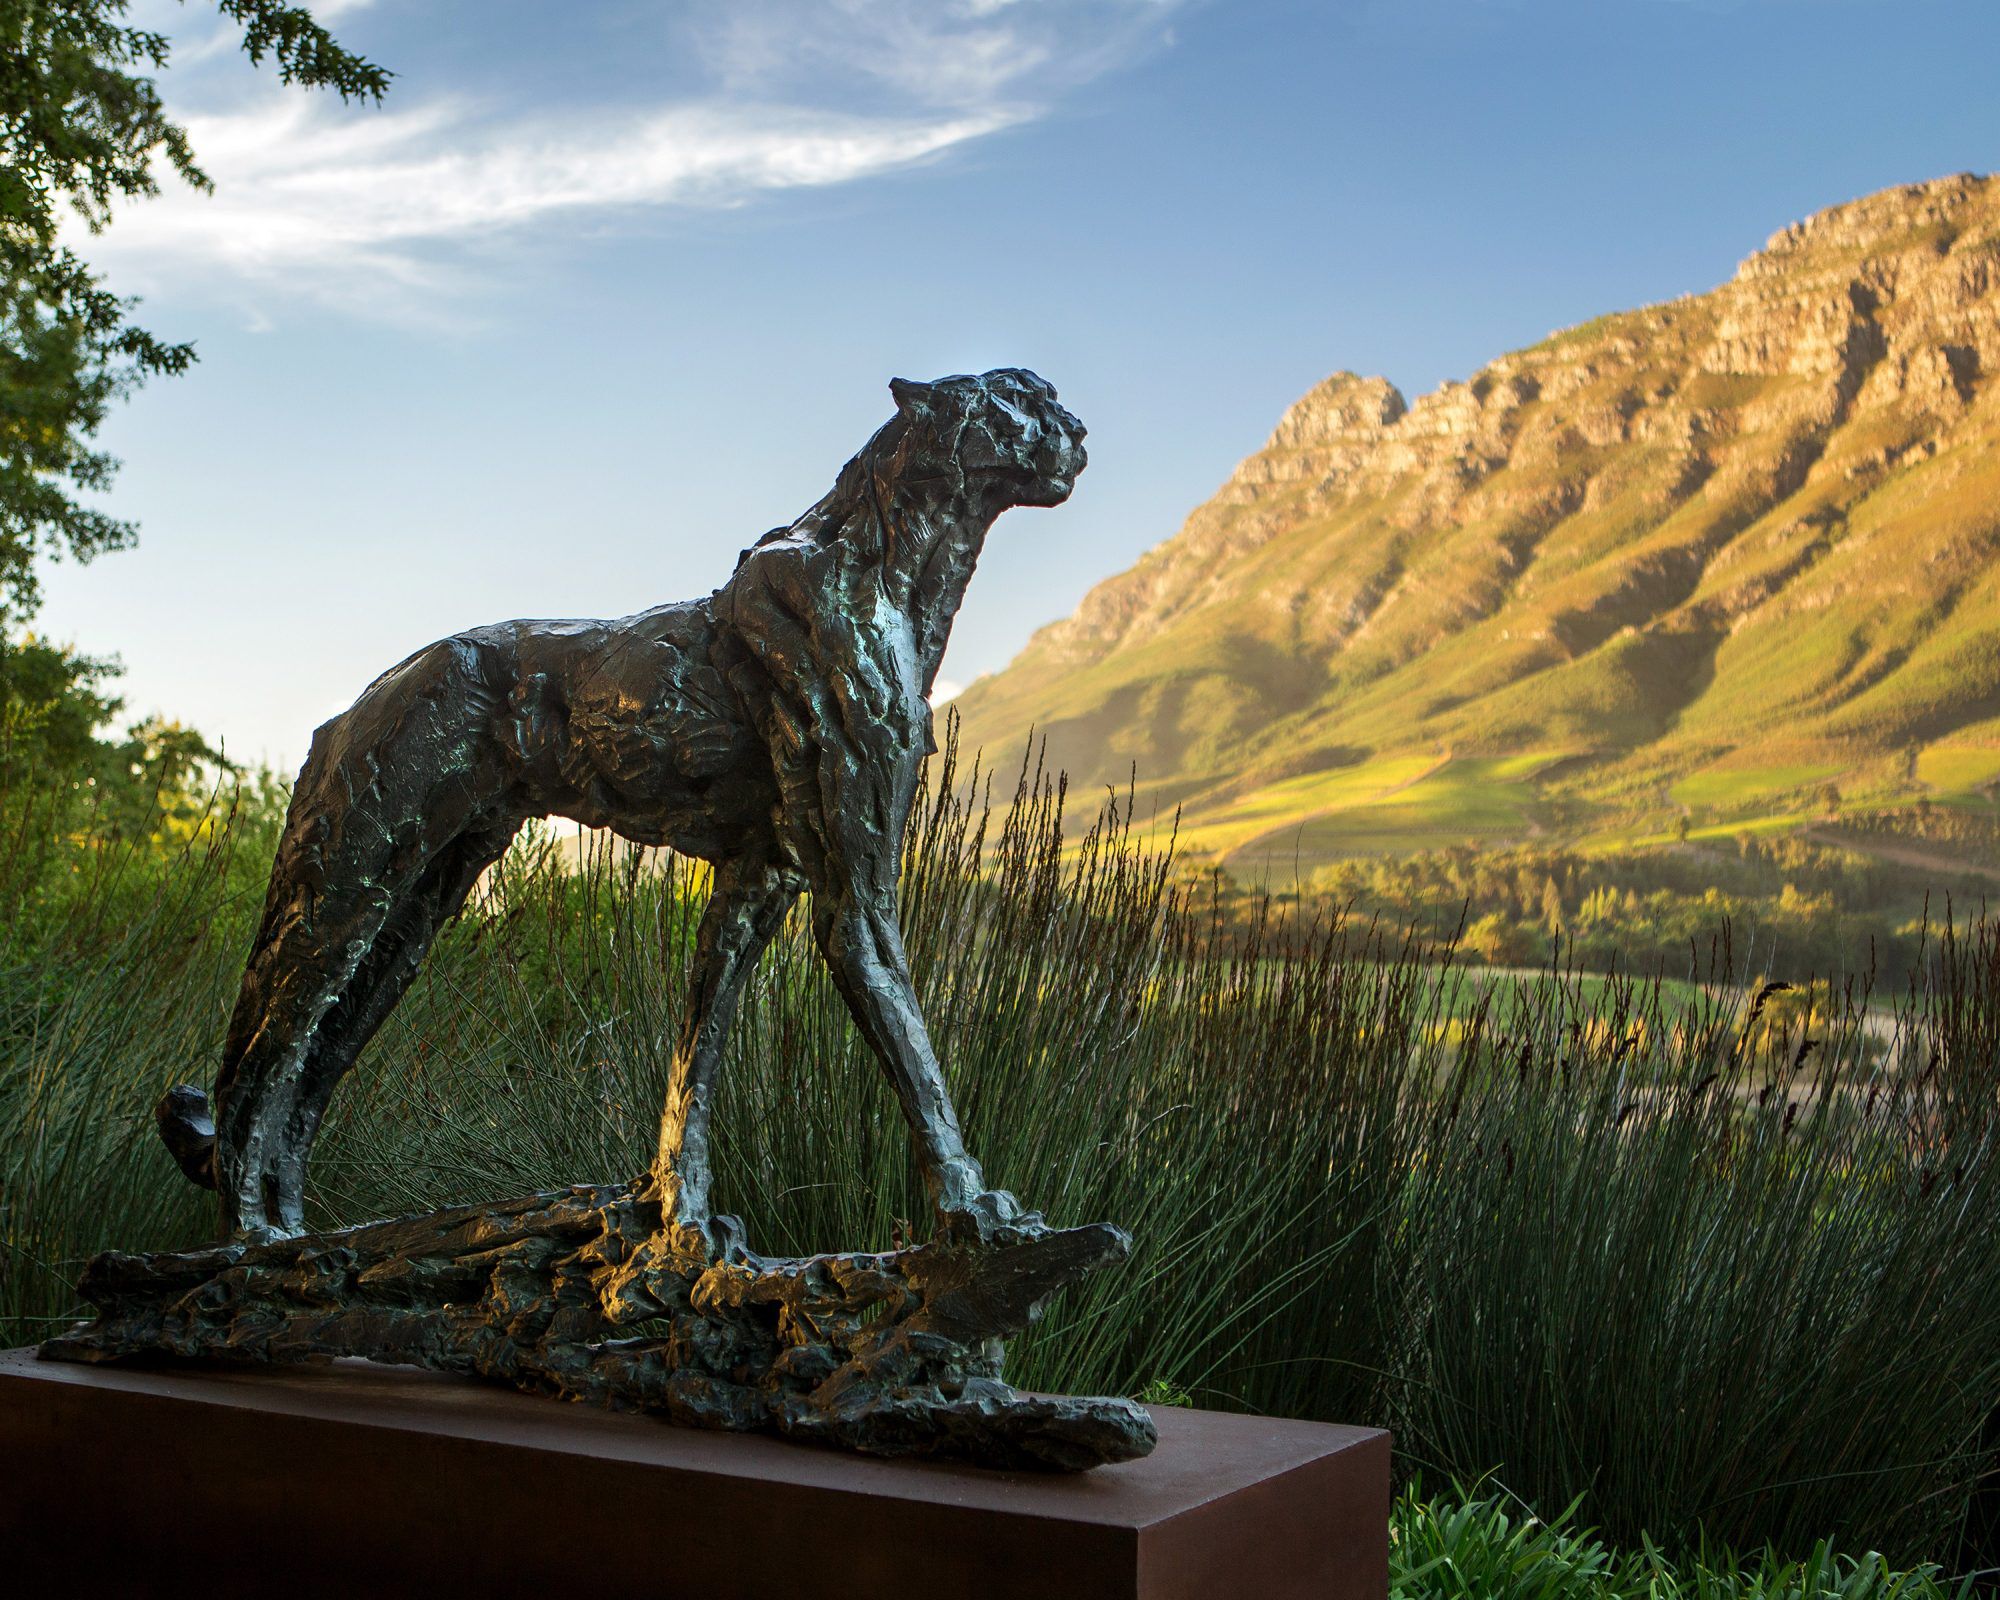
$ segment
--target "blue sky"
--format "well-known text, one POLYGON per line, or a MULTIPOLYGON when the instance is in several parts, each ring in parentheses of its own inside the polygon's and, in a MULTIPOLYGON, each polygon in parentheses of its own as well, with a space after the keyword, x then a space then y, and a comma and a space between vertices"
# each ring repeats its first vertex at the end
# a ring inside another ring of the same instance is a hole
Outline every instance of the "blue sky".
POLYGON ((1335 368, 1385 374, 1413 395, 1566 324, 1716 284, 1778 227, 1829 204, 1896 183, 2000 165, 2000 6, 1981 0, 566 0, 348 0, 318 8, 346 41, 399 73, 379 110, 295 94, 242 64, 202 5, 139 0, 179 41, 166 89, 219 188, 137 204, 87 249, 162 334, 197 341, 195 373, 142 390, 105 432, 126 466, 108 503, 143 528, 139 549, 48 572, 43 632, 124 660, 130 712, 165 711, 224 739, 233 757, 295 765, 313 727, 409 650, 457 628, 515 615, 617 615, 712 589, 751 538, 806 508, 889 409, 887 378, 1032 365, 1090 426, 1092 465, 1066 508, 1010 513, 990 540, 943 669, 957 683, 1003 666, 1031 632, 1176 528, 1300 393, 1335 368))

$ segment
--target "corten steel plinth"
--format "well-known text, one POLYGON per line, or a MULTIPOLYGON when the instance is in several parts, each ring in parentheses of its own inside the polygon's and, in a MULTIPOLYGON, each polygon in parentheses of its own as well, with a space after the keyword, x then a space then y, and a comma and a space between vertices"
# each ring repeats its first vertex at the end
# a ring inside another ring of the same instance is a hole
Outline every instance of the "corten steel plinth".
POLYGON ((13 1592, 231 1597, 570 1593, 579 1582, 635 1600, 861 1599, 912 1593, 948 1600, 1307 1600, 1381 1600, 1387 1589, 1389 1436, 1379 1431, 1162 1408, 1153 1455, 1084 1475, 1012 1474, 942 1463, 875 1461, 761 1438, 685 1430, 354 1360, 301 1368, 57 1365, 21 1351, 0 1354, 0 1530, 13 1592))
POLYGON ((1081 1470, 1151 1450, 1152 1422, 1129 1400, 1024 1396, 1002 1382, 1003 1345, 1068 1284, 1126 1259, 1131 1240, 1111 1223, 1056 1229, 987 1180, 966 1146, 899 936, 897 875, 921 766, 935 748, 929 699, 955 616, 990 528, 1011 507, 1061 505, 1085 466, 1084 426, 1031 371, 891 382, 896 410, 808 512, 756 540, 716 592, 614 620, 516 620, 451 636, 393 666, 316 733, 292 797, 212 1093, 177 1085, 155 1108, 165 1146, 189 1178, 218 1190, 224 1242, 179 1253, 99 1255, 78 1285, 96 1320, 44 1345, 48 1356, 90 1362, 163 1355, 288 1362, 349 1356, 420 1365, 722 1430, 764 1429, 879 1455, 945 1455, 993 1466, 1081 1470), (418 971, 431 942, 529 818, 559 816, 712 863, 712 889, 694 946, 688 1005, 667 1061, 665 1102, 652 1167, 634 1183, 554 1191, 306 1235, 306 1165, 330 1097, 418 971), (829 975, 899 1100, 937 1221, 932 1237, 908 1248, 776 1260, 753 1252, 736 1219, 711 1213, 710 1113, 732 1020, 752 969, 803 893, 829 975))

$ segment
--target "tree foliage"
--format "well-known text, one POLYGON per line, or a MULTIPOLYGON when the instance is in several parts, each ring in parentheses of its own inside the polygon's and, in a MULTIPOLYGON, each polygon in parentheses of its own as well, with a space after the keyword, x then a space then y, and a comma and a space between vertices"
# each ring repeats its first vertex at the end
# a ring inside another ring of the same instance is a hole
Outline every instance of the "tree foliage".
MULTIPOLYGON (((109 224, 116 202, 158 194, 163 170, 199 188, 210 187, 182 127, 171 118, 150 75, 169 60, 168 38, 129 24, 125 0, 0 0, 0 624, 19 622, 36 609, 35 557, 66 554, 80 561, 132 542, 132 527, 79 499, 108 485, 116 463, 91 443, 113 400, 147 377, 180 372, 194 359, 191 346, 162 339, 130 319, 134 302, 116 295, 62 239, 63 224, 72 217, 93 233, 109 224)), ((347 99, 378 99, 388 83, 387 71, 343 49, 306 9, 269 0, 215 0, 220 13, 243 28, 242 46, 254 62, 271 61, 285 83, 330 89, 347 99)))
POLYGON ((117 672, 116 662, 87 656, 30 634, 12 642, 0 641, 0 827, 54 834, 77 828, 109 841, 182 834, 206 809, 219 783, 247 776, 195 730, 156 716, 132 723, 121 737, 102 737, 98 732, 124 709, 107 685, 117 672))
MULTIPOLYGON (((88 501, 109 486, 117 463, 93 442, 113 402, 149 377, 180 373, 195 359, 192 346, 161 338, 131 319, 135 301, 119 296, 65 241, 65 227, 96 233, 111 223, 117 202, 157 195, 164 176, 209 189, 184 129, 170 116, 151 75, 169 61, 167 36, 129 23, 127 0, 0 0, 0 792, 30 771, 94 793, 152 801, 185 790, 220 760, 193 731, 156 721, 133 726, 122 741, 101 741, 96 734, 122 707, 104 688, 118 667, 18 632, 38 608, 37 558, 87 559, 132 543, 134 527, 88 501)), ((333 91, 346 100, 379 100, 390 78, 385 70, 346 50, 302 7, 272 0, 213 0, 218 13, 241 28, 241 46, 254 63, 271 63, 284 83, 333 91)))

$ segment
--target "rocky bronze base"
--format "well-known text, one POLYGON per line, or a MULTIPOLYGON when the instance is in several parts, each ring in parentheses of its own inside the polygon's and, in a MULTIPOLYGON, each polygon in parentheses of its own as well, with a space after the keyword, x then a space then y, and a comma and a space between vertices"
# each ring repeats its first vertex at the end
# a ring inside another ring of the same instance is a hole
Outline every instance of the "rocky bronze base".
POLYGON ((1156 1441, 1152 1418, 1127 1399, 1030 1396, 1000 1381, 1003 1340, 1025 1328, 1060 1287, 1126 1257, 1130 1240, 1115 1226, 1000 1228, 984 1240, 950 1227, 936 1240, 894 1252, 764 1260, 742 1251, 715 1263, 663 1224, 658 1205, 626 1185, 556 1191, 263 1244, 150 1255, 107 1253, 90 1262, 78 1287, 99 1315, 41 1347, 45 1358, 96 1362, 149 1353, 275 1363, 353 1356, 493 1379, 527 1391, 662 1414, 676 1423, 737 1431, 765 1431, 882 1456, 946 1456, 995 1467, 1076 1470, 1146 1456, 1156 1441))

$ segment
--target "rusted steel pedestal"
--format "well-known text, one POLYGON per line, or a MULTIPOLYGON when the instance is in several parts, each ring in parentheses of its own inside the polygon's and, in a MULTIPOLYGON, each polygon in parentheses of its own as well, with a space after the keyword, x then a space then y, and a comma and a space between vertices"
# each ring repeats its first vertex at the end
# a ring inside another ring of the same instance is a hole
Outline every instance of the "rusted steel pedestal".
POLYGON ((883 1462, 756 1437, 708 1433, 531 1397, 426 1372, 348 1360, 312 1367, 82 1366, 38 1360, 29 1350, 0 1353, 0 1559, 15 1594, 375 1596, 595 1592, 692 1600, 1022 1597, 1157 1600, 1378 1600, 1386 1593, 1389 1438, 1379 1431, 1171 1409, 1157 1410, 1160 1444, 1151 1457, 1076 1475, 1015 1474, 933 1463, 883 1462))

